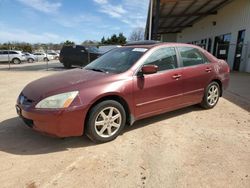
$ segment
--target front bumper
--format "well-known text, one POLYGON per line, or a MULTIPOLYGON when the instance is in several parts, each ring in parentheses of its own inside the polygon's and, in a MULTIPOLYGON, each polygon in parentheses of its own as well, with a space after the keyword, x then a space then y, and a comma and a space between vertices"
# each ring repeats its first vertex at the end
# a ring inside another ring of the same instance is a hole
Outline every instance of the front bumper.
POLYGON ((23 106, 17 103, 16 108, 18 115, 22 118, 26 125, 27 125, 37 131, 50 135, 58 137, 60 137, 81 136, 83 134, 84 128, 84 123, 85 117, 87 112, 86 112, 85 108, 80 108, 57 110, 48 110, 28 109, 23 106))

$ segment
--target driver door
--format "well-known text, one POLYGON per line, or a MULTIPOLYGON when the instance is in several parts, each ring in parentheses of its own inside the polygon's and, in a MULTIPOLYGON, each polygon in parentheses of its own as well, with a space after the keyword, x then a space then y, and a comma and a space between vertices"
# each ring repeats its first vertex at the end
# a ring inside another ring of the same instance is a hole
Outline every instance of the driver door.
POLYGON ((139 119, 171 110, 177 108, 182 104, 181 98, 183 86, 181 69, 178 69, 177 57, 175 47, 165 47, 155 50, 144 63, 144 65, 158 65, 158 72, 153 74, 146 75, 140 76, 135 76, 133 81, 134 93, 134 99, 135 113, 136 119, 139 119))

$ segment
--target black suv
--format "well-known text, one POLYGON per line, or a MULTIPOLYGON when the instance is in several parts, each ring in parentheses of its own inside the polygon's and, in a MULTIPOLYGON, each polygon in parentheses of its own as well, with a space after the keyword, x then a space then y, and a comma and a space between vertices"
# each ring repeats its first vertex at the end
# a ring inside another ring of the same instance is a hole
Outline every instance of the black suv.
POLYGON ((102 55, 98 50, 98 48, 90 46, 72 45, 66 45, 61 49, 59 58, 60 62, 65 66, 63 67, 69 68, 73 65, 84 66, 88 64, 92 61, 101 56, 102 55))

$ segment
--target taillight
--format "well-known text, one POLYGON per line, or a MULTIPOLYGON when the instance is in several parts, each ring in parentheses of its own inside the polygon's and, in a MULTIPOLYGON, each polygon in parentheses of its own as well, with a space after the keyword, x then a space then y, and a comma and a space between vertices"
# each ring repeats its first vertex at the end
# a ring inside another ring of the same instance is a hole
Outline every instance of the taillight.
POLYGON ((227 68, 226 72, 229 73, 230 73, 230 68, 228 64, 227 63, 227 68))
POLYGON ((224 59, 223 62, 225 64, 226 68, 226 72, 229 73, 230 73, 230 67, 226 61, 224 59))

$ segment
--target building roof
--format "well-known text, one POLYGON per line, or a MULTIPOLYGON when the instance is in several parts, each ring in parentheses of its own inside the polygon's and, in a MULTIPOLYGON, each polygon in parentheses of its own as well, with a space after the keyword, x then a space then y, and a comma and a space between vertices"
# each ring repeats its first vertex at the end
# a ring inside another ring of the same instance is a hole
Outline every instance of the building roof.
MULTIPOLYGON (((220 8, 233 1, 234 0, 153 0, 152 29, 152 33, 153 39, 159 39, 160 34, 175 33, 179 33, 184 29, 188 27, 192 27, 192 25, 201 19, 209 15, 215 15, 220 8)), ((148 35, 149 30, 150 10, 149 6, 148 16, 145 35, 148 35)))

